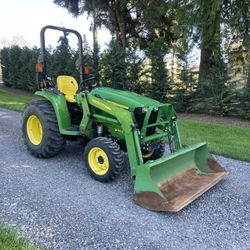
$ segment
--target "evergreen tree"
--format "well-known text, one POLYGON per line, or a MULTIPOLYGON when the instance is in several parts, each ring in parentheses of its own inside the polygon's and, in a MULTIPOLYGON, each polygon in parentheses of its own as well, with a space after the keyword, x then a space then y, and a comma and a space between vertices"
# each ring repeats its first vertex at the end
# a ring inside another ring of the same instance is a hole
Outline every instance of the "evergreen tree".
POLYGON ((101 81, 105 86, 109 86, 113 88, 122 89, 126 90, 127 88, 126 65, 127 67, 125 60, 125 55, 124 51, 120 45, 116 40, 112 39, 107 50, 104 51, 101 60, 100 64, 101 66, 100 77, 101 81))
POLYGON ((87 38, 85 34, 83 36, 83 53, 85 65, 88 66, 92 67, 93 65, 92 51, 89 43, 87 38))
POLYGON ((10 87, 18 88, 32 91, 36 89, 36 82, 35 67, 38 55, 38 49, 35 47, 31 49, 27 47, 21 48, 17 46, 13 46, 9 48, 5 48, 1 50, 1 61, 4 66, 3 71, 3 79, 6 85, 10 87))
POLYGON ((9 67, 10 69, 9 53, 9 48, 6 48, 6 47, 1 50, 1 60, 0 58, 1 64, 4 66, 2 67, 3 81, 4 81, 6 85, 10 87, 11 86, 10 79, 10 71, 9 67))
POLYGON ((54 0, 54 3, 62 7, 67 9, 72 15, 76 17, 81 14, 83 13, 84 9, 84 3, 87 1, 81 0, 54 0))
POLYGON ((94 43, 93 52, 92 58, 93 60, 93 71, 94 71, 93 73, 94 77, 98 79, 99 77, 99 55, 100 57, 99 53, 100 49, 98 43, 94 43))
POLYGON ((156 39, 152 42, 151 42, 147 50, 146 51, 146 55, 150 58, 151 62, 151 71, 150 69, 152 80, 151 84, 149 87, 149 96, 162 102, 166 101, 168 92, 170 89, 168 72, 164 61, 164 57, 166 53, 166 46, 164 46, 164 44, 161 39, 156 39))
MULTIPOLYGON (((222 7, 221 0, 210 0, 206 1, 198 0, 197 3, 197 25, 198 31, 200 35, 200 48, 201 50, 199 74, 199 80, 201 92, 203 96, 209 96, 211 92, 210 89, 209 83, 212 83, 213 72, 215 71, 215 67, 218 66, 221 61, 221 55, 220 51, 221 41, 220 31, 221 17, 221 13, 222 7)), ((220 74, 224 71, 220 72, 221 66, 216 69, 218 74, 220 74)), ((219 80, 218 84, 223 85, 219 80)), ((219 77, 217 80, 221 79, 219 77)))
POLYGON ((64 36, 61 36, 58 41, 58 45, 51 56, 50 55, 50 60, 48 60, 49 64, 48 65, 48 75, 54 77, 58 76, 59 75, 71 75, 75 77, 79 80, 79 74, 75 66, 76 54, 76 52, 70 48, 67 36, 69 34, 64 34, 64 36))
POLYGON ((146 92, 146 88, 148 87, 147 70, 144 65, 145 59, 145 55, 141 52, 143 51, 139 51, 135 43, 131 43, 129 48, 126 53, 126 68, 127 86, 127 90, 135 92, 141 94, 145 94, 146 92))
POLYGON ((23 65, 23 62, 21 62, 21 58, 20 60, 22 50, 20 47, 16 46, 12 46, 9 52, 9 64, 10 62, 9 69, 9 81, 14 88, 22 88, 22 84, 20 81, 21 76, 20 72, 23 65))
POLYGON ((39 53, 39 50, 35 47, 32 49, 27 48, 29 47, 23 47, 22 50, 21 54, 20 59, 22 63, 22 66, 20 70, 20 78, 21 88, 27 90, 33 91, 36 90, 36 76, 35 67, 39 53))
POLYGON ((225 23, 230 30, 232 40, 233 39, 242 41, 243 46, 245 47, 248 53, 248 62, 246 75, 247 81, 246 87, 250 90, 250 14, 249 1, 247 0, 224 0, 223 11, 223 17, 225 21, 225 23))

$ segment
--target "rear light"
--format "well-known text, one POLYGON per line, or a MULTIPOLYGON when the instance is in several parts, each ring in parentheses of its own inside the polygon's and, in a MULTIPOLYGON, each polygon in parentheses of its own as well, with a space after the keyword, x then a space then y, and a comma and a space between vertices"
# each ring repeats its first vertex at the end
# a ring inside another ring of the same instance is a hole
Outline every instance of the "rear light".
POLYGON ((36 72, 38 73, 42 73, 43 71, 43 64, 42 63, 38 63, 36 66, 36 72))

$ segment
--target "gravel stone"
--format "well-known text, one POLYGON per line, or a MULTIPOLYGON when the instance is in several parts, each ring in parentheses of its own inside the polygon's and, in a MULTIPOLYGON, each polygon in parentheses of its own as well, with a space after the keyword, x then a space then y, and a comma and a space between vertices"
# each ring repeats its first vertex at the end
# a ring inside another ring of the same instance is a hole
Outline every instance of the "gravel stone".
POLYGON ((88 174, 83 162, 83 147, 77 143, 68 143, 62 154, 50 159, 38 159, 31 156, 24 147, 21 135, 21 113, 0 109, 0 218, 10 225, 15 227, 25 236, 37 245, 41 245, 48 249, 146 249, 150 250, 165 249, 211 249, 242 250, 250 248, 250 163, 243 162, 216 156, 216 159, 230 172, 227 177, 183 210, 177 213, 165 213, 148 211, 134 204, 132 200, 133 188, 128 168, 124 169, 119 178, 110 183, 100 183, 92 179, 88 174))

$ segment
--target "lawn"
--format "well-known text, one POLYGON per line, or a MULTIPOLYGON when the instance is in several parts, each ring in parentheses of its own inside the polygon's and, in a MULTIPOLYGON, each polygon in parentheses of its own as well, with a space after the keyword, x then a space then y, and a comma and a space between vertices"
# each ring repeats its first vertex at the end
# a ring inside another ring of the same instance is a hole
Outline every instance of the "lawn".
POLYGON ((180 132, 182 139, 182 143, 185 145, 190 145, 200 141, 207 141, 209 150, 212 153, 225 156, 232 158, 250 162, 250 129, 229 125, 214 124, 206 122, 183 119, 179 121, 180 132))
POLYGON ((17 232, 7 227, 1 222, 0 223, 0 249, 3 250, 34 250, 39 248, 34 247, 31 243, 27 242, 29 241, 23 237, 18 236, 17 232))
MULTIPOLYGON (((244 128, 238 127, 231 125, 224 125, 216 124, 200 121, 180 119, 179 122, 180 129, 182 141, 184 145, 190 145, 202 141, 207 141, 210 152, 220 155, 223 155, 232 158, 246 161, 250 161, 250 128, 244 128)), ((0 107, 2 107, 17 111, 22 111, 26 103, 35 98, 31 96, 23 96, 4 90, 0 90, 0 107)))
POLYGON ((35 98, 32 96, 19 95, 11 92, 4 89, 0 89, 0 107, 1 107, 16 111, 22 111, 25 105, 33 99, 35 98))

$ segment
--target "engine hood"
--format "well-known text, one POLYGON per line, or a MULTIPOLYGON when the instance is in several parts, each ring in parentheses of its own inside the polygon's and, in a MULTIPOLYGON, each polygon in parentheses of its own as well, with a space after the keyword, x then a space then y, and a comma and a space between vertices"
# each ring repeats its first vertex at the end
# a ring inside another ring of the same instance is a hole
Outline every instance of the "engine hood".
POLYGON ((133 92, 118 90, 112 88, 106 87, 99 87, 91 91, 91 94, 95 95, 95 96, 106 100, 114 104, 115 105, 128 110, 133 111, 135 108, 140 107, 159 106, 160 104, 161 103, 155 100, 138 94, 133 92))

